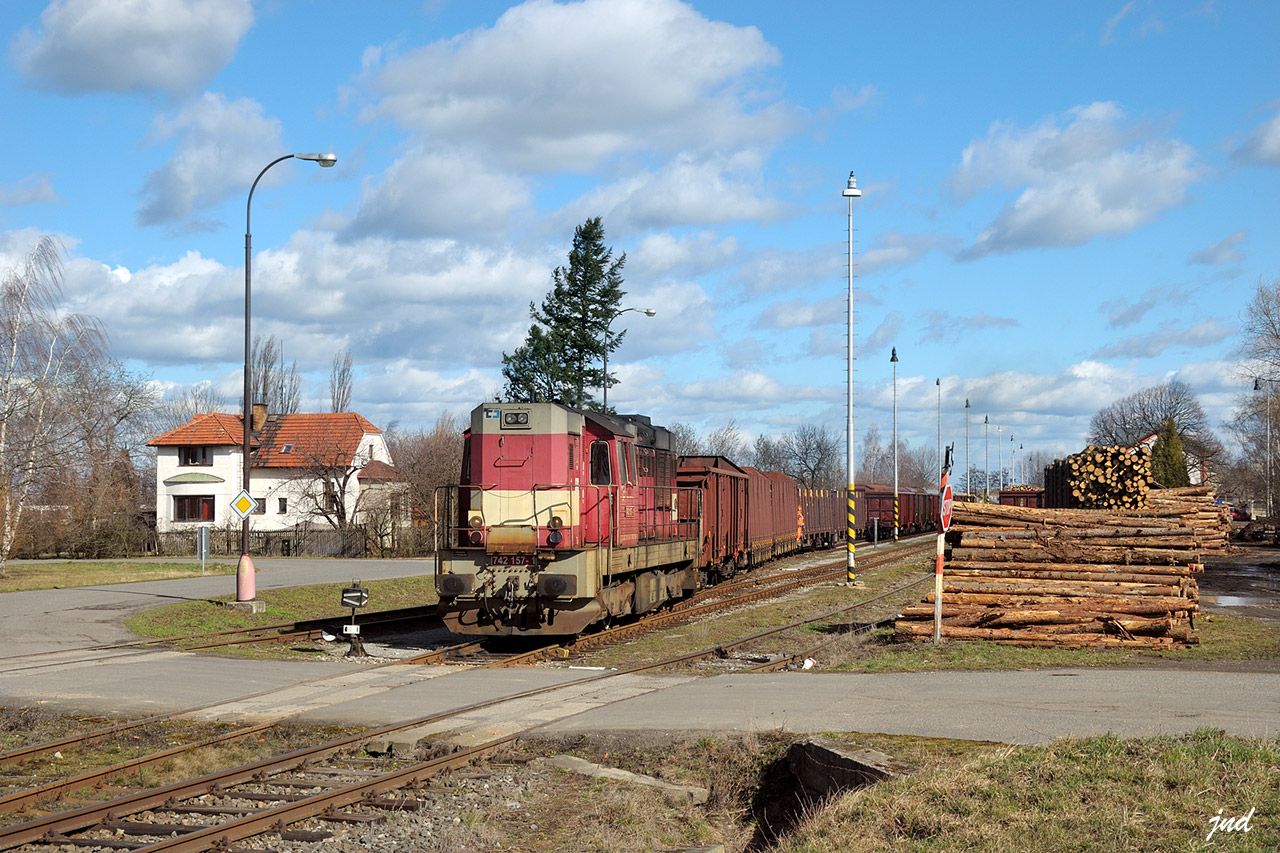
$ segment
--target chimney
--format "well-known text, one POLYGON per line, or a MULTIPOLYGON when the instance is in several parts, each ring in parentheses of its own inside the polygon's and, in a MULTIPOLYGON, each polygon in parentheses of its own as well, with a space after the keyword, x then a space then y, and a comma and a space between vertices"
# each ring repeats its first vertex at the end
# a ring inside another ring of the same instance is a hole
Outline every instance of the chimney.
POLYGON ((252 406, 251 429, 254 433, 260 431, 265 425, 267 418, 267 403, 255 402, 252 406))

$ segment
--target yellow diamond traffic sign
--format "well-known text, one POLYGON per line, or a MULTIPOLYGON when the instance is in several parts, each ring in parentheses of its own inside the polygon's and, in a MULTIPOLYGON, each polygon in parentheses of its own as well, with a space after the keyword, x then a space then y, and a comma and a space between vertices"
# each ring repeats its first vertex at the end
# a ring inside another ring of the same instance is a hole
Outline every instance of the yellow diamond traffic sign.
POLYGON ((258 504, 256 500, 248 494, 246 490, 241 490, 232 500, 230 506, 231 510, 242 519, 246 518, 256 509, 258 504))

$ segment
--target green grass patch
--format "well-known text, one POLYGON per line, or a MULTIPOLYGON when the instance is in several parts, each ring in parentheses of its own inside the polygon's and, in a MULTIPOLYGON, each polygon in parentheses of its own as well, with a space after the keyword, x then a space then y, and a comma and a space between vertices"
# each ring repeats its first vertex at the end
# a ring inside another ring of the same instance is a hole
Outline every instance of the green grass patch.
MULTIPOLYGON (((198 577, 202 575, 199 562, 156 562, 123 560, 119 561, 59 561, 24 563, 7 563, 4 574, 0 576, 0 592, 91 586, 148 581, 198 577)), ((235 564, 208 562, 204 574, 212 575, 235 574, 235 564)))
MULTIPOLYGON (((148 610, 128 620, 125 626, 143 638, 169 638, 201 633, 250 628, 315 619, 342 618, 351 612, 340 604, 341 590, 350 583, 343 581, 315 585, 258 591, 258 598, 266 604, 266 611, 258 614, 245 613, 222 606, 231 596, 209 601, 191 601, 148 610)), ((432 604, 438 600, 432 575, 362 582, 371 595, 365 611, 394 609, 432 604)), ((277 644, 217 648, 216 653, 260 657, 279 657, 281 649, 277 644)))
POLYGON ((851 659, 836 664, 832 669, 862 672, 903 672, 945 670, 1005 670, 1068 667, 1117 667, 1164 661, 1240 661, 1280 659, 1280 625, 1245 617, 1219 614, 1201 615, 1196 624, 1201 640, 1200 645, 1177 649, 1154 651, 1119 649, 1063 649, 1022 647, 982 641, 947 641, 939 647, 927 642, 901 643, 892 641, 892 631, 881 631, 874 641, 852 652, 851 659))
POLYGON ((1108 736, 1060 740, 1046 747, 1017 747, 982 751, 958 760, 921 768, 897 780, 850 793, 811 815, 776 848, 787 853, 823 853, 848 850, 852 838, 859 850, 1189 850, 1194 849, 1275 850, 1280 844, 1280 740, 1237 737, 1213 730, 1201 730, 1187 736, 1129 739, 1108 736), (1222 818, 1237 818, 1254 810, 1249 832, 1219 832, 1205 844, 1220 808, 1222 818))

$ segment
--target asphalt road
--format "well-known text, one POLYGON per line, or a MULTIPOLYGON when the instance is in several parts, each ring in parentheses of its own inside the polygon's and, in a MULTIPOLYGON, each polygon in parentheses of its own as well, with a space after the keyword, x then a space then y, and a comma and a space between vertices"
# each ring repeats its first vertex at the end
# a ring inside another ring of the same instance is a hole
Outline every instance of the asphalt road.
MULTIPOLYGON (((137 612, 164 604, 187 600, 201 600, 235 594, 235 575, 219 575, 187 579, 8 593, 0 594, 0 659, 36 652, 121 642, 137 639, 122 626, 124 621, 137 612)), ((257 589, 268 589, 320 583, 344 583, 356 578, 370 580, 432 573, 432 559, 399 560, 264 558, 255 561, 257 589)))
MULTIPOLYGON (((377 723, 413 718, 548 684, 560 685, 564 697, 526 700, 469 716, 476 735, 535 722, 559 733, 786 730, 795 732, 852 731, 938 736, 1019 743, 1043 743, 1065 735, 1182 733, 1206 725, 1245 735, 1280 735, 1280 673, 1156 669, 882 674, 789 673, 698 678, 687 676, 628 676, 582 685, 599 672, 559 668, 460 671, 441 667, 371 667, 346 661, 260 662, 167 652, 118 651, 88 654, 76 648, 128 638, 119 621, 137 610, 174 600, 209 597, 234 590, 234 578, 222 577, 0 595, 0 703, 131 714, 209 706, 205 716, 261 719, 286 713, 310 720, 377 723), (44 654, 19 660, 24 651, 44 654)), ((428 570, 424 561, 264 560, 259 587, 400 576, 428 570)))

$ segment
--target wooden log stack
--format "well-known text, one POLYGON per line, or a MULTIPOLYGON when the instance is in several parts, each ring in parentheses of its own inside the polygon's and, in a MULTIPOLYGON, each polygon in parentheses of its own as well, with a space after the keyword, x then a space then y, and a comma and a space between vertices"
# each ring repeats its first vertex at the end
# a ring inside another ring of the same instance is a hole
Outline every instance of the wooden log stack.
MULTIPOLYGON (((1121 512, 1079 509, 1041 509, 985 504, 955 504, 944 575, 943 636, 952 639, 978 639, 1029 646, 1166 648, 1198 642, 1193 620, 1199 605, 1195 575, 1203 570, 1201 554, 1210 543, 1217 548, 1221 526, 1210 518, 1217 510, 1207 489, 1151 490, 1148 508, 1121 512)), ((894 626, 899 638, 925 641, 933 636, 934 598, 932 592, 921 604, 905 608, 894 626)))
POLYGON ((1072 496, 1081 508, 1122 509, 1143 507, 1151 482, 1151 454, 1146 446, 1133 447, 1089 445, 1081 452, 1065 458, 1068 471, 1068 483, 1072 496))

